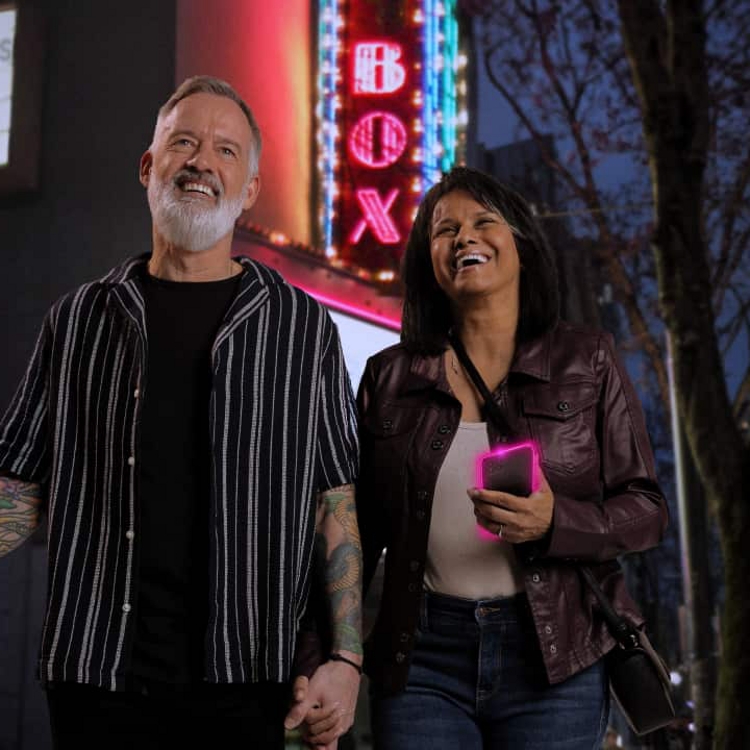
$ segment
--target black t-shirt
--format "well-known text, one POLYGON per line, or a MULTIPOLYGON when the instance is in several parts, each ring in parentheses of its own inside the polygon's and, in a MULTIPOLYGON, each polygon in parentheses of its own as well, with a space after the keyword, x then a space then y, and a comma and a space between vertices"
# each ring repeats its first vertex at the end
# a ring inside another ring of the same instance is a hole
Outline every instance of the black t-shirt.
POLYGON ((137 456, 139 468, 137 540, 138 567, 137 628, 133 651, 133 673, 137 678, 182 684, 202 679, 207 615, 210 471, 209 405, 211 385, 211 348, 217 331, 237 289, 239 276, 216 282, 171 282, 152 277, 144 270, 143 279, 148 347, 137 456))

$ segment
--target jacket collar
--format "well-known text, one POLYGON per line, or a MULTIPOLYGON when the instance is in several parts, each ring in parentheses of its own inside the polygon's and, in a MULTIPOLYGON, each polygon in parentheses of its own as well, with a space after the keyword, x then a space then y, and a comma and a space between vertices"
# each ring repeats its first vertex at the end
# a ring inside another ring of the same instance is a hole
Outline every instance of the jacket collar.
POLYGON ((550 364, 552 339, 555 327, 536 338, 522 343, 517 347, 510 371, 514 373, 522 374, 546 382, 550 382, 550 364))
MULTIPOLYGON (((546 382, 550 382, 550 363, 552 336, 554 332, 554 328, 534 339, 524 342, 517 347, 513 361, 509 372, 523 375, 546 382)), ((434 355, 415 354, 412 358, 409 373, 404 382, 402 390, 406 392, 428 388, 434 388, 447 393, 451 392, 446 377, 443 354, 434 355)))

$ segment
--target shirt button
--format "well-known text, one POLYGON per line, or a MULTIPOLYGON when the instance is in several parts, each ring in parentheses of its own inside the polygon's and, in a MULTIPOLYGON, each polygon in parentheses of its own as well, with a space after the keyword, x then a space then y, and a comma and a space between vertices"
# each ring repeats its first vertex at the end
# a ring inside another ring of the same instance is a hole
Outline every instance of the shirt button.
POLYGON ((122 611, 125 613, 129 613, 131 610, 131 605, 128 603, 126 603, 122 605, 122 611))
POLYGON ((410 593, 412 593, 416 592, 417 588, 416 584, 412 583, 411 583, 409 584, 408 584, 407 588, 410 593))
POLYGON ((395 661, 399 664, 403 663, 406 659, 406 655, 402 652, 397 652, 395 656, 395 661))
POLYGON ((424 521, 426 517, 426 512, 423 510, 417 510, 415 513, 415 517, 420 521, 424 521))
POLYGON ((127 462, 129 466, 134 466, 135 462, 135 458, 134 456, 130 456, 129 458, 128 456, 127 462))
POLYGON ((419 570, 419 562, 415 560, 411 560, 413 561, 410 561, 409 567, 412 572, 415 572, 419 570))
POLYGON ((425 501, 427 498, 428 494, 425 490, 421 490, 417 492, 417 499, 420 501, 425 501))
POLYGON ((562 401, 558 402, 557 407, 557 409, 561 412, 566 412, 570 409, 570 405, 568 401, 562 401))
POLYGON ((400 642, 405 643, 409 641, 409 634, 406 632, 402 632, 400 635, 400 642))
POLYGON ((449 433, 450 431, 450 426, 445 424, 439 426, 438 431, 439 434, 443 434, 444 435, 449 433))
POLYGON ((392 429, 393 427, 393 421, 390 419, 385 419, 382 424, 383 429, 387 431, 392 429))
POLYGON ((441 440, 433 440, 431 444, 431 448, 434 450, 439 450, 443 448, 444 444, 445 443, 441 440))
POLYGON ((128 540, 130 540, 134 539, 135 534, 133 530, 131 529, 127 531, 126 531, 125 535, 128 540))
POLYGON ((140 397, 140 389, 138 388, 137 387, 134 391, 134 398, 137 399, 140 397))
POLYGON ((557 647, 555 644, 551 644, 549 648, 551 654, 556 654, 557 652, 557 647))
POLYGON ((538 583, 541 581, 541 577, 539 573, 534 573, 532 576, 532 580, 534 583, 538 583))
POLYGON ((546 625, 544 628, 544 632, 549 635, 552 634, 553 630, 551 626, 550 625, 546 625))

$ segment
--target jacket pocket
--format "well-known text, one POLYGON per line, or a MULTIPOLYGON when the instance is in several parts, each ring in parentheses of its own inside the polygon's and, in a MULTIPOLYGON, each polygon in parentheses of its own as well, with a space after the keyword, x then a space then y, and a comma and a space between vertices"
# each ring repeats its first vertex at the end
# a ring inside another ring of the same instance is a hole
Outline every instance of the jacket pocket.
POLYGON ((528 421, 530 432, 536 442, 540 452, 540 458, 545 465, 572 474, 588 469, 598 456, 595 434, 595 408, 597 401, 596 385, 589 383, 553 384, 523 394, 523 411, 528 421))

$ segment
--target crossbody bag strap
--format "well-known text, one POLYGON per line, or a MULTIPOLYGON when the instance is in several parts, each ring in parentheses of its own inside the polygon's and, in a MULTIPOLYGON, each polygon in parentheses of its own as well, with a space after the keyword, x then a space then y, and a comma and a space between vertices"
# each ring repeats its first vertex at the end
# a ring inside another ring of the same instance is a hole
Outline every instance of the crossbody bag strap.
POLYGON ((637 634, 633 626, 615 610, 590 569, 583 565, 578 565, 579 571, 597 600, 606 623, 611 633, 623 647, 632 647, 638 645, 639 641, 637 634))
POLYGON ((508 435, 512 435, 509 425, 480 374, 474 365, 459 338, 455 333, 450 332, 448 338, 449 342, 456 353, 464 368, 471 378, 484 401, 484 410, 489 418, 494 422, 496 427, 502 432, 508 435))

